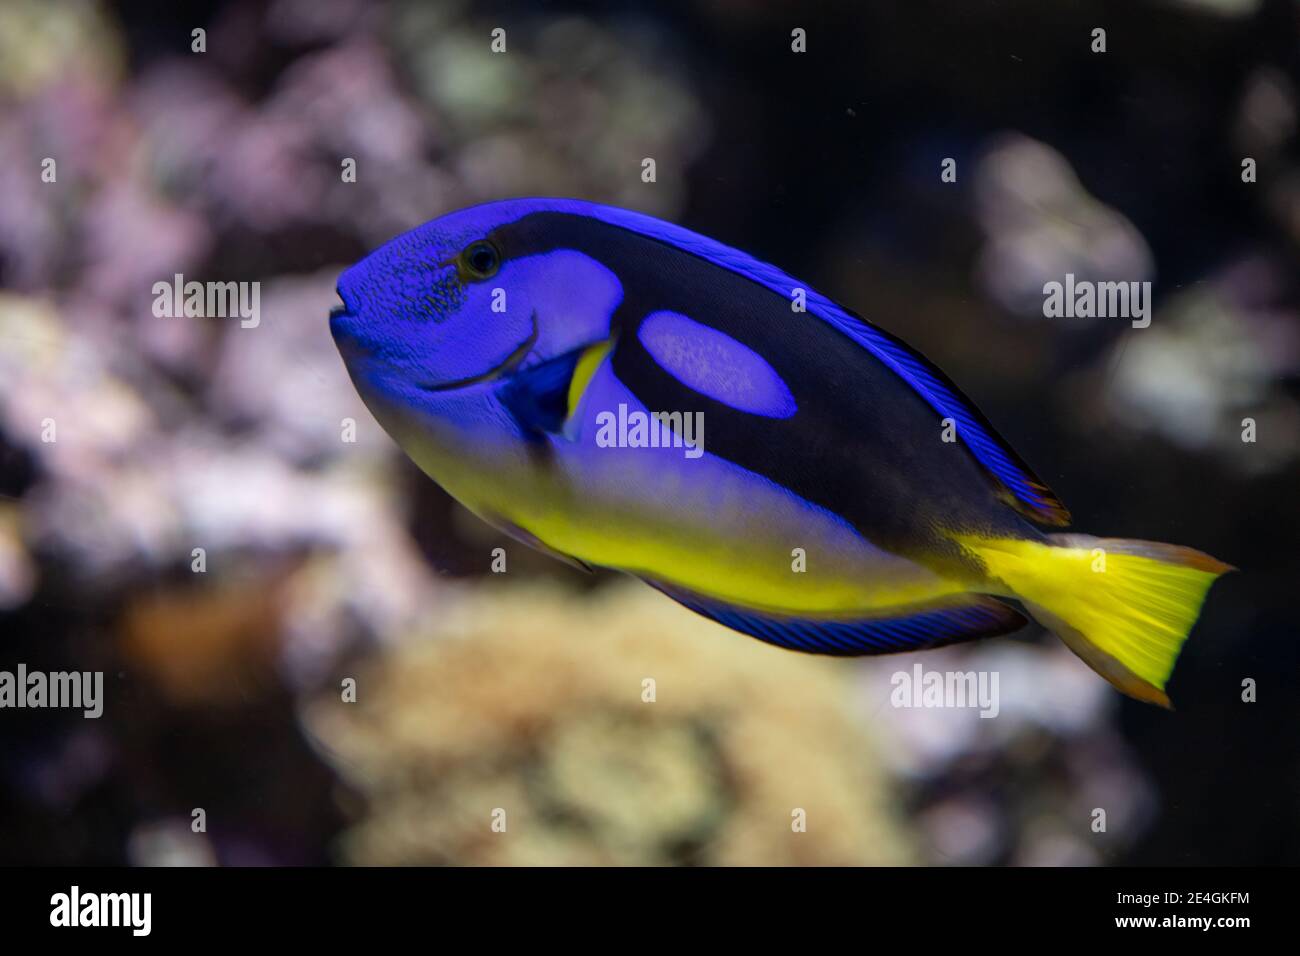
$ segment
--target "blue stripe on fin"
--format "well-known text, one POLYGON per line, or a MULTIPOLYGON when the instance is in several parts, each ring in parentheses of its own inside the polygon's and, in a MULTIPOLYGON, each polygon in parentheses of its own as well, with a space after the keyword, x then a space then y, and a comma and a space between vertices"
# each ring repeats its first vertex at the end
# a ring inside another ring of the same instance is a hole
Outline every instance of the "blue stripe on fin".
POLYGON ((729 628, 754 637, 765 642, 801 652, 835 656, 867 656, 921 650, 1008 633, 1023 626, 1027 619, 1013 608, 994 599, 969 594, 940 605, 917 606, 899 616, 846 620, 789 617, 737 607, 648 579, 648 583, 686 607, 729 628))

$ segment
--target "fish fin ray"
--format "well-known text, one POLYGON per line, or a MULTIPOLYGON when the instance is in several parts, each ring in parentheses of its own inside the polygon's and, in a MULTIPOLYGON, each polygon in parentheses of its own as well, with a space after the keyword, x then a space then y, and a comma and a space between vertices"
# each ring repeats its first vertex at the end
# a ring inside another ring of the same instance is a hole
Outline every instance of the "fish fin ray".
POLYGON ((771 644, 802 652, 835 656, 863 656, 915 651, 1009 633, 1028 623, 1025 617, 1013 608, 997 600, 979 595, 963 595, 946 601, 907 607, 894 615, 847 619, 826 619, 780 615, 736 606, 654 580, 642 580, 691 610, 722 625, 771 644))
POLYGON ((983 560, 990 575, 1008 587, 1043 625, 1056 633, 1081 659, 1122 692, 1137 699, 1170 707, 1165 687, 1213 582, 1232 567, 1194 549, 1151 542, 1075 535, 1050 535, 1048 542, 968 537, 961 542, 983 560))

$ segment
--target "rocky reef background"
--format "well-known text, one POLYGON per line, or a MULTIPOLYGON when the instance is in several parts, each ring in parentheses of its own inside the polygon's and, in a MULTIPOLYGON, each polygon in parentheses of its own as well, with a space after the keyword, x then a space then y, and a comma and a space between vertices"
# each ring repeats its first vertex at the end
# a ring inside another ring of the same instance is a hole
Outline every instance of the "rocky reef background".
POLYGON ((263 0, 175 4, 11 0, 0 5, 0 667, 104 670, 108 698, 101 720, 43 711, 0 711, 0 863, 984 864, 1293 863, 1300 861, 1300 651, 1295 594, 1300 575, 1300 5, 1286 0, 854 4, 414 2, 263 0), (324 322, 339 270, 394 233, 470 202, 528 194, 581 196, 663 215, 775 262, 916 345, 957 380, 1091 533, 1180 541, 1241 567, 1217 586, 1172 680, 1175 714, 1122 700, 1042 631, 922 656, 848 662, 804 659, 727 632, 614 575, 587 577, 511 543, 460 510, 401 456, 357 401, 324 322), (1002 678, 1000 716, 890 707, 890 675, 919 661, 928 669, 995 670, 1002 678), (1154 283, 1153 323, 1044 317, 1041 287, 1066 274, 1154 283), (154 317, 152 285, 178 273, 202 280, 261 282, 261 322, 154 317), (790 52, 792 28, 807 29, 808 53, 790 52), (489 573, 496 547, 507 549, 509 573, 489 573), (1107 29, 1107 53, 1089 50, 1094 27, 1107 29), (507 53, 490 52, 495 27, 507 29, 507 53), (1241 158, 1257 160, 1257 182, 1242 182, 1241 158), (943 159, 956 159, 957 182, 940 182, 943 159), (656 158, 656 182, 641 181, 642 158, 656 158), (191 52, 193 28, 206 29, 206 53, 191 52), (44 158, 57 159, 57 181, 41 181, 44 158), (342 159, 356 160, 356 182, 341 181, 342 159))

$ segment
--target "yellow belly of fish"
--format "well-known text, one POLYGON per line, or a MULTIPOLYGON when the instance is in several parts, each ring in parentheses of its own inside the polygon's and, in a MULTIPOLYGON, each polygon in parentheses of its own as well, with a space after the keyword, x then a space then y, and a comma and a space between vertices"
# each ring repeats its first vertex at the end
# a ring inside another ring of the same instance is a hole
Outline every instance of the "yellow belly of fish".
POLYGON ((828 512, 819 513, 751 477, 688 485, 667 496, 646 494, 637 482, 648 480, 633 459, 622 473, 617 453, 601 457, 603 473, 564 474, 562 463, 554 466, 552 480, 530 472, 518 462, 470 463, 467 453, 440 456, 433 448, 406 446, 415 461, 461 503, 488 520, 500 517, 528 532, 550 548, 595 566, 614 568, 732 604, 779 613, 851 618, 879 615, 969 590, 963 583, 947 579, 907 559, 876 548, 828 512))
POLYGON ((962 585, 940 578, 914 564, 898 559, 886 570, 878 562, 843 553, 806 534, 779 541, 750 534, 742 543, 691 533, 690 529, 642 521, 628 515, 608 516, 591 525, 562 517, 533 516, 529 531, 551 547, 595 565, 616 568, 732 604, 781 613, 849 617, 879 614, 890 608, 918 604, 966 590, 962 585), (805 540, 806 546, 786 544, 794 540, 805 540))

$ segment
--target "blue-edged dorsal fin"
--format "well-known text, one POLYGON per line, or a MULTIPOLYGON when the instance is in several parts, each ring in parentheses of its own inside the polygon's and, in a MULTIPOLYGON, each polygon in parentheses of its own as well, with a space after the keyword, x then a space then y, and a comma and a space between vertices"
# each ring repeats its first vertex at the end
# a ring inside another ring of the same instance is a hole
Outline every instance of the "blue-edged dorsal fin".
POLYGON ((1007 502, 1032 520, 1048 525, 1063 526, 1070 524, 1069 511, 999 435, 972 402, 938 368, 905 343, 778 269, 741 251, 687 229, 634 211, 574 200, 536 200, 539 209, 587 216, 671 245, 745 277, 786 299, 796 287, 806 290, 806 312, 831 325, 872 354, 914 389, 941 417, 954 419, 958 439, 1004 490, 1007 502))
POLYGON ((944 418, 951 418, 955 423, 956 435, 984 467, 1007 490, 1007 502, 1032 520, 1051 526, 1068 526, 1072 518, 1062 502, 1030 469, 977 408, 939 368, 904 342, 850 311, 834 307, 841 315, 830 321, 867 349, 902 378, 944 418))
POLYGON ((1027 619, 1013 608, 994 599, 978 595, 963 595, 938 603, 901 609, 893 615, 854 619, 829 619, 785 616, 738 607, 646 578, 648 583, 686 607, 725 626, 771 644, 802 652, 836 656, 864 656, 921 650, 1008 633, 1022 627, 1027 619))

